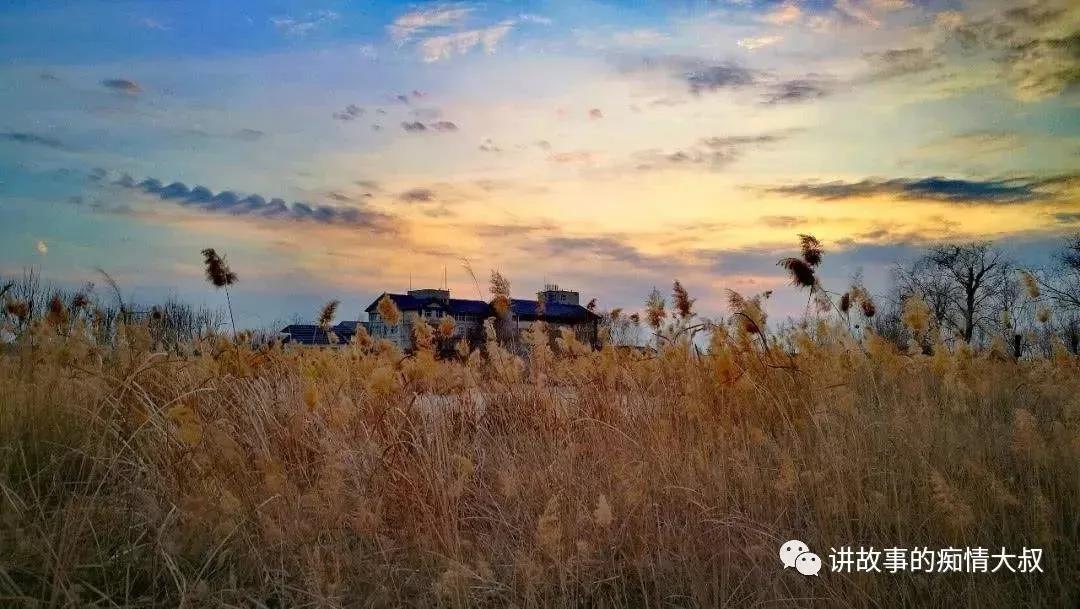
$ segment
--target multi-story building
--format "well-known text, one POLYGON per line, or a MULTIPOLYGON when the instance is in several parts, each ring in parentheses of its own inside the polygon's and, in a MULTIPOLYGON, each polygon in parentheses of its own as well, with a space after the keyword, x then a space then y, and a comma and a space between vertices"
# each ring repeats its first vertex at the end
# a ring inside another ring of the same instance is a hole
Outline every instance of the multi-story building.
MULTIPOLYGON (((384 293, 374 300, 365 310, 369 318, 368 328, 373 336, 393 341, 404 350, 412 349, 413 326, 421 321, 437 326, 444 316, 451 316, 455 324, 455 339, 463 337, 474 343, 483 339, 483 323, 486 318, 497 316, 491 303, 480 300, 459 299, 451 298, 449 289, 421 289, 409 291, 405 294, 384 293), (379 316, 378 303, 384 296, 390 298, 402 314, 401 322, 389 325, 379 316)), ((580 304, 578 293, 549 285, 533 300, 511 299, 508 324, 516 333, 525 330, 536 321, 543 321, 551 326, 571 328, 579 340, 591 344, 596 342, 599 316, 580 304)))

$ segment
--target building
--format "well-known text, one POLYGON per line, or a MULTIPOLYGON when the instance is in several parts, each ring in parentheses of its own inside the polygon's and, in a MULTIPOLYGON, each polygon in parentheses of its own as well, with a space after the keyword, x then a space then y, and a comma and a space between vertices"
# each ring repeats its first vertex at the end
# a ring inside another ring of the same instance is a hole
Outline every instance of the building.
POLYGON ((312 324, 291 324, 282 329, 279 335, 283 343, 316 346, 331 346, 348 344, 355 334, 358 326, 367 326, 368 322, 350 321, 343 321, 331 327, 328 332, 318 325, 312 324), (336 341, 331 339, 331 334, 336 337, 336 341))
MULTIPOLYGON (((365 309, 369 319, 368 328, 373 337, 391 340, 404 350, 412 349, 412 327, 421 320, 436 326, 444 316, 452 317, 455 324, 454 340, 465 337, 471 344, 483 341, 483 321, 497 314, 489 301, 450 298, 450 290, 440 289, 409 290, 406 294, 383 293, 365 309), (384 296, 390 298, 402 314, 402 322, 393 325, 383 322, 378 311, 378 303, 384 296)), ((511 299, 509 324, 515 332, 524 331, 537 321, 542 321, 552 326, 571 328, 580 340, 589 344, 596 343, 599 317, 579 303, 579 293, 549 285, 533 300, 511 299), (544 303, 542 310, 538 305, 539 300, 544 303)))

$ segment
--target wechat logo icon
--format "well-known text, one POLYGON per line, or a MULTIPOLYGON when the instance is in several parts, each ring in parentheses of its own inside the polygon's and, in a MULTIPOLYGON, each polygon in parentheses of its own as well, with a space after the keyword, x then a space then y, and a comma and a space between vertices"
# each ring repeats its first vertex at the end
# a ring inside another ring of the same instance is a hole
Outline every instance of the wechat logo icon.
POLYGON ((780 559, 785 568, 794 567, 799 573, 809 576, 817 576, 822 566, 821 558, 816 554, 810 551, 808 545, 801 541, 797 540, 790 540, 780 546, 779 555, 780 559))

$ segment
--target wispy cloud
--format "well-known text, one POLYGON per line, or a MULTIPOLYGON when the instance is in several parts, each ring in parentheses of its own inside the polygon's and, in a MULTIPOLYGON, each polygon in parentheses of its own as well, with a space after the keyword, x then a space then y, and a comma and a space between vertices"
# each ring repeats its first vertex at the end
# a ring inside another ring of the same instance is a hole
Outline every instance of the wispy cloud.
POLYGON ((540 25, 551 25, 554 23, 552 19, 542 15, 526 13, 522 13, 518 15, 518 21, 522 23, 532 23, 540 25))
POLYGON ((152 30, 165 31, 170 29, 169 25, 157 19, 150 17, 142 17, 138 22, 141 27, 152 30))
POLYGON ((25 132, 6 132, 0 134, 0 138, 17 143, 42 147, 59 150, 65 148, 63 142, 56 138, 25 132))
POLYGON ((490 27, 428 37, 420 42, 419 46, 423 60, 430 63, 451 58, 455 55, 464 55, 480 45, 489 54, 495 52, 499 44, 513 28, 513 21, 506 21, 490 27))
POLYGON ((735 61, 723 61, 715 62, 696 57, 675 55, 647 56, 624 56, 615 58, 618 69, 627 74, 648 73, 661 73, 685 83, 690 93, 697 95, 724 90, 739 89, 757 84, 764 75, 735 61))
POLYGON ((114 78, 112 79, 106 79, 101 81, 102 86, 112 90, 128 94, 137 94, 142 92, 142 89, 140 85, 134 81, 128 79, 118 78, 114 78))
POLYGON ((467 18, 473 11, 472 7, 461 5, 438 5, 435 6, 403 14, 396 18, 388 28, 391 38, 400 43, 412 38, 414 35, 433 28, 444 27, 458 24, 467 18))
POLYGON ((836 86, 836 82, 827 77, 814 75, 810 75, 806 77, 782 81, 768 86, 761 102, 767 105, 800 103, 821 98, 832 93, 836 86))
POLYGON ((350 121, 362 116, 365 114, 365 109, 355 104, 348 104, 343 110, 335 112, 332 115, 334 119, 342 121, 350 121))
POLYGON ((599 159, 598 153, 586 150, 571 151, 553 153, 548 156, 548 160, 558 164, 571 165, 591 165, 599 159))
POLYGON ((165 184, 153 177, 138 181, 125 173, 109 185, 146 194, 188 209, 235 216, 263 218, 270 220, 311 222, 361 227, 381 232, 391 232, 395 230, 393 218, 386 214, 360 206, 341 207, 302 202, 287 203, 281 198, 268 199, 258 194, 243 194, 230 190, 223 190, 216 193, 201 185, 190 187, 180 181, 165 184))
POLYGON ((659 261, 644 254, 627 240, 612 236, 590 236, 586 237, 570 236, 557 236, 544 239, 532 247, 550 256, 567 256, 589 254, 630 265, 655 267, 659 261))
POLYGON ((1032 138, 1023 133, 995 130, 980 130, 966 132, 935 139, 920 147, 918 151, 921 154, 930 154, 940 156, 950 156, 961 155, 965 158, 1006 153, 1020 149, 1032 142, 1032 138))
POLYGON ((1075 180, 1077 176, 1064 175, 1045 178, 1030 177, 996 180, 973 180, 938 177, 916 178, 870 179, 854 182, 805 183, 768 188, 769 192, 833 201, 888 195, 911 200, 926 200, 964 204, 1013 204, 1054 199, 1060 190, 1075 180))
POLYGON ((1035 4, 1017 7, 1005 7, 979 18, 970 18, 963 13, 952 11, 939 13, 935 24, 944 37, 943 50, 952 51, 958 46, 965 53, 975 50, 989 52, 996 60, 1015 97, 1023 101, 1037 101, 1062 94, 1080 87, 1080 32, 1076 28, 1080 15, 1080 4, 1049 0, 1044 4, 1035 4))
POLYGON ((401 128, 407 132, 418 133, 422 133, 430 131, 439 132, 454 132, 459 130, 458 125, 454 122, 445 120, 441 120, 426 124, 419 121, 406 121, 401 123, 401 128))
POLYGON ((739 39, 736 44, 740 47, 745 49, 751 51, 777 44, 783 40, 782 36, 776 35, 767 35, 763 36, 751 37, 739 39))
POLYGON ((405 202, 412 202, 410 203, 420 202, 424 203, 433 201, 436 196, 433 189, 421 187, 416 187, 402 192, 398 195, 398 199, 405 202))
POLYGON ((800 19, 802 15, 802 11, 796 3, 792 2, 785 2, 772 10, 764 14, 761 19, 766 22, 775 25, 785 25, 793 23, 800 19))
POLYGON ((634 154, 635 168, 639 170, 647 170, 685 168, 695 166, 714 170, 722 168, 741 158, 750 150, 783 141, 794 132, 786 131, 751 135, 716 136, 703 138, 691 146, 669 152, 654 150, 641 151, 634 154))
POLYGON ((271 23, 281 32, 289 36, 301 37, 306 35, 325 24, 337 20, 339 16, 336 12, 328 10, 322 10, 309 13, 302 17, 297 18, 288 16, 271 18, 271 23))
POLYGON ((655 29, 647 28, 639 28, 631 30, 618 32, 612 35, 612 41, 618 45, 628 47, 649 47, 656 46, 665 42, 669 39, 668 35, 655 29))
POLYGON ((891 49, 883 51, 863 54, 870 67, 869 79, 878 80, 901 77, 926 71, 941 67, 943 63, 938 53, 919 47, 891 49))

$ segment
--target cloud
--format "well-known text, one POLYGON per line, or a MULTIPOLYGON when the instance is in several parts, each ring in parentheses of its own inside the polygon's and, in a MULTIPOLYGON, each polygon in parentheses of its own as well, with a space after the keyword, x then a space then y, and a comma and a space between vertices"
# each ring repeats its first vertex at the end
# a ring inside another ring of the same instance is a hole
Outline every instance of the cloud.
POLYGON ((1080 16, 1080 5, 1050 1, 1042 5, 1030 5, 1000 10, 982 18, 972 20, 957 12, 943 12, 936 15, 935 24, 945 40, 940 45, 943 51, 955 51, 958 47, 962 54, 980 50, 988 52, 1001 68, 1003 78, 1012 90, 1015 97, 1022 101, 1037 101, 1062 94, 1080 87, 1080 32, 1075 28, 1080 16))
POLYGON ((553 20, 545 16, 534 14, 522 13, 518 15, 518 21, 525 23, 532 23, 540 25, 553 25, 553 20))
POLYGON ((474 8, 470 7, 457 5, 440 5, 403 14, 396 18, 391 25, 387 28, 392 39, 399 43, 406 41, 418 33, 433 28, 450 26, 459 23, 468 17, 474 8))
POLYGON ((802 15, 802 11, 796 3, 792 2, 786 2, 771 11, 763 15, 761 19, 766 22, 775 25, 785 25, 793 23, 798 20, 802 15))
POLYGON ((458 125, 451 121, 443 120, 425 124, 419 121, 406 121, 401 123, 401 127, 407 132, 420 133, 431 131, 442 132, 454 132, 459 130, 458 125))
POLYGON ((980 130, 960 133, 936 139, 919 147, 919 152, 923 154, 932 154, 944 156, 954 156, 958 155, 964 158, 998 154, 1014 151, 1023 148, 1031 142, 1031 137, 1024 133, 990 130, 980 130))
POLYGON ((435 198, 435 192, 428 188, 418 187, 404 191, 398 195, 398 199, 405 202, 432 202, 435 198))
POLYGON ((233 133, 233 138, 245 141, 256 141, 264 137, 265 133, 261 130, 246 128, 242 128, 233 133))
POLYGON ((739 47, 752 51, 777 44, 783 40, 782 36, 776 35, 769 35, 765 36, 752 37, 739 39, 736 43, 739 47))
POLYGON ((335 112, 332 115, 334 119, 342 121, 350 121, 356 118, 363 116, 365 112, 364 108, 360 107, 355 104, 348 104, 343 110, 335 112))
POLYGON ((661 44, 668 40, 668 36, 662 32, 652 29, 644 28, 621 32, 618 32, 612 35, 612 40, 615 44, 626 47, 649 47, 661 44))
POLYGON ((361 227, 381 232, 393 232, 394 228, 391 215, 357 206, 346 207, 321 205, 305 202, 295 202, 290 205, 280 198, 267 199, 259 194, 243 195, 235 191, 225 190, 216 193, 201 185, 190 187, 180 181, 166 184, 155 178, 148 178, 137 182, 129 174, 123 174, 110 185, 154 196, 163 201, 171 202, 185 208, 204 212, 228 214, 235 216, 254 217, 284 221, 307 221, 326 224, 361 227))
POLYGON ((1035 39, 1012 47, 1005 55, 1015 95, 1021 100, 1034 101, 1058 95, 1080 86, 1080 30, 1065 37, 1035 39))
POLYGON ((707 146, 714 149, 724 147, 740 147, 752 145, 775 143, 786 139, 791 136, 792 131, 777 132, 752 135, 718 136, 703 139, 702 143, 707 146))
POLYGON ((914 48, 892 49, 884 51, 864 54, 864 58, 870 66, 871 71, 869 76, 870 80, 883 80, 923 72, 943 66, 940 54, 923 48, 915 47, 914 48))
POLYGON ((491 27, 429 37, 420 42, 419 46, 423 60, 429 63, 447 59, 453 56, 466 54, 478 45, 482 46, 486 53, 493 54, 502 40, 513 28, 513 21, 506 21, 491 27))
POLYGON ((462 229, 471 230, 479 237, 484 238, 513 238, 518 239, 539 233, 548 232, 553 232, 557 230, 557 226, 550 223, 542 223, 540 224, 472 224, 462 227, 462 229))
POLYGON ((495 144, 493 140, 487 137, 478 147, 479 150, 484 152, 497 153, 502 152, 501 148, 495 144))
POLYGON ((589 119, 594 120, 602 119, 604 115, 602 111, 598 108, 593 108, 589 110, 589 119))
POLYGON ((657 260, 644 254, 622 239, 612 236, 578 237, 557 236, 544 239, 538 244, 538 248, 552 256, 573 256, 585 253, 640 267, 657 265, 657 260))
POLYGON ((799 103, 821 98, 830 94, 836 84, 830 79, 813 75, 807 77, 787 80, 768 86, 762 100, 763 104, 769 105, 799 103))
POLYGON ((1064 8, 1053 6, 1039 6, 1034 4, 1026 6, 1016 7, 1008 9, 1004 12, 1004 16, 1007 20, 1021 23, 1032 26, 1042 26, 1052 24, 1060 18, 1064 16, 1066 12, 1064 8))
POLYGON ((162 31, 170 30, 170 28, 167 24, 151 17, 145 17, 139 20, 139 25, 147 29, 162 31))
POLYGON ((0 134, 0 138, 17 143, 59 150, 64 149, 65 145, 58 139, 26 132, 6 132, 0 134))
POLYGON ((643 171, 671 168, 697 166, 704 166, 715 169, 725 166, 734 160, 734 156, 724 149, 712 150, 696 147, 692 148, 676 150, 672 152, 666 152, 656 149, 640 151, 633 155, 636 169, 643 171))
POLYGON ((716 91, 722 89, 743 87, 754 84, 757 80, 754 72, 733 62, 725 62, 718 64, 702 66, 685 73, 684 77, 692 93, 697 94, 716 91))
POLYGON ((591 164, 597 160, 597 154, 591 151, 583 150, 573 151, 554 153, 548 156, 548 160, 560 164, 580 164, 584 165, 591 164))
POLYGON ((106 79, 101 81, 102 86, 120 92, 131 94, 136 94, 141 93, 142 89, 138 83, 128 79, 117 78, 115 79, 106 79))
POLYGON ((694 57, 671 55, 650 57, 632 57, 624 56, 616 58, 617 68, 627 74, 659 72, 686 83, 689 91, 695 95, 727 89, 737 89, 757 84, 761 74, 732 61, 712 62, 694 57))
POLYGON ((281 32, 288 36, 301 37, 306 35, 315 29, 325 24, 336 20, 339 16, 336 12, 328 10, 323 10, 306 14, 303 18, 283 17, 275 17, 270 19, 271 23, 281 32))
POLYGON ((808 219, 800 216, 782 215, 774 215, 770 216, 764 216, 758 219, 760 223, 773 228, 791 228, 806 223, 808 219))
POLYGON ((1049 200, 1055 198, 1060 188, 1073 182, 1077 176, 1064 175, 1045 178, 1030 177, 998 180, 977 180, 955 179, 935 176, 924 178, 867 179, 857 182, 806 183, 768 188, 767 192, 833 201, 888 195, 910 200, 924 200, 963 204, 1014 204, 1049 200))
POLYGON ((244 128, 228 133, 216 133, 192 128, 184 131, 185 134, 208 138, 226 138, 249 142, 253 142, 258 140, 265 136, 265 132, 256 129, 244 128))
POLYGON ((700 139, 694 146, 670 152, 651 150, 638 152, 634 156, 637 170, 649 170, 696 166, 703 166, 710 169, 719 169, 739 159, 746 153, 752 149, 782 141, 791 136, 791 131, 750 135, 715 136, 700 139))
POLYGON ((848 21, 873 27, 879 27, 881 24, 871 9, 862 2, 855 0, 835 0, 833 9, 848 21))

